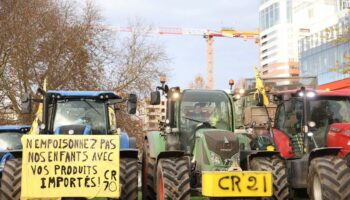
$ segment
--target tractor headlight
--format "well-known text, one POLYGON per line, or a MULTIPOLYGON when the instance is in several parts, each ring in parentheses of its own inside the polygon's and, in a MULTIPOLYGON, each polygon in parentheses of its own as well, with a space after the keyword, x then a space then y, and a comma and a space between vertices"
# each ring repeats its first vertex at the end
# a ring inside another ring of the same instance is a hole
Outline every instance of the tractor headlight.
POLYGON ((247 130, 247 134, 252 135, 254 134, 254 129, 252 128, 248 128, 247 130))
POLYGON ((177 92, 175 92, 172 94, 172 98, 175 100, 179 98, 180 96, 181 95, 177 92))
POLYGON ((220 165, 221 164, 221 160, 219 156, 213 152, 210 152, 210 156, 211 160, 214 165, 220 165))
POLYGON ((245 92, 245 90, 243 89, 239 89, 239 94, 243 95, 245 92))

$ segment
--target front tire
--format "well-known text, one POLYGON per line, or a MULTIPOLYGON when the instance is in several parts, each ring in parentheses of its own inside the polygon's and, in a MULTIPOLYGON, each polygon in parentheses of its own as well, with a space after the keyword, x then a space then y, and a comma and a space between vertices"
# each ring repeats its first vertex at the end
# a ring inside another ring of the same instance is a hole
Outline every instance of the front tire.
POLYGON ((120 200, 137 200, 138 196, 138 159, 136 158, 121 158, 120 161, 120 183, 122 184, 120 200))
POLYGON ((271 199, 282 200, 286 200, 290 198, 290 192, 288 180, 288 177, 285 164, 283 160, 277 157, 254 157, 250 162, 250 166, 251 170, 258 171, 271 171, 273 175, 273 196, 269 198, 261 198, 264 199, 271 199))
POLYGON ((190 200, 190 188, 189 165, 188 160, 184 156, 179 158, 168 158, 160 159, 158 163, 157 172, 157 200, 190 200))
POLYGON ((308 192, 310 199, 315 200, 346 200, 350 199, 350 170, 347 166, 344 160, 335 156, 325 156, 321 157, 315 158, 311 161, 309 168, 308 181, 308 192))
POLYGON ((6 161, 2 175, 0 193, 0 199, 13 200, 20 200, 21 192, 21 186, 22 166, 22 160, 20 159, 12 159, 6 161))

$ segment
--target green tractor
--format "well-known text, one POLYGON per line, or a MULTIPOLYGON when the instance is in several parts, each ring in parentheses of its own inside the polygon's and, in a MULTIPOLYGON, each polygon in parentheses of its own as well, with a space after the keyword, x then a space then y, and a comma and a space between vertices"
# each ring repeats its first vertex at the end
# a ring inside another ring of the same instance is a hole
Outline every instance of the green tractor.
POLYGON ((251 151, 249 143, 249 138, 244 134, 234 132, 235 122, 235 113, 232 96, 221 90, 185 90, 181 92, 179 87, 170 88, 161 80, 162 86, 157 87, 157 91, 151 93, 151 105, 160 105, 160 90, 166 96, 166 118, 164 122, 160 122, 160 130, 147 132, 144 144, 142 164, 142 185, 143 199, 188 199, 192 196, 205 196, 211 198, 257 197, 267 199, 284 199, 287 183, 286 174, 283 161, 278 157, 278 153, 269 151, 251 151))
MULTIPOLYGON (((41 117, 37 118, 38 126, 32 129, 29 134, 43 134, 49 137, 57 137, 57 135, 86 135, 103 135, 120 134, 120 176, 121 192, 120 199, 131 200, 137 199, 138 193, 138 151, 136 147, 135 139, 131 138, 125 133, 121 133, 117 128, 115 110, 117 109, 116 104, 127 102, 127 109, 129 114, 134 114, 136 111, 136 106, 137 98, 135 94, 131 94, 125 99, 111 91, 45 91, 39 88, 38 92, 42 95, 43 99, 32 99, 30 95, 26 94, 22 101, 22 113, 30 113, 32 100, 43 104, 42 109, 39 109, 41 113, 41 117)), ((21 196, 22 162, 22 157, 20 156, 7 160, 5 164, 1 181, 0 199, 15 200, 19 200, 21 196)), ((61 199, 70 200, 78 200, 86 199, 86 197, 75 197, 73 193, 68 197, 64 197, 61 199)))

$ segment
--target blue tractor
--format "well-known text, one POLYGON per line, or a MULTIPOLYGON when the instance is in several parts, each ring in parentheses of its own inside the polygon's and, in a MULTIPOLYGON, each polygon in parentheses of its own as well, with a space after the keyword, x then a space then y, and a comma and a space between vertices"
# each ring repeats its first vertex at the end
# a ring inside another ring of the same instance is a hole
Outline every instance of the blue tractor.
POLYGON ((5 126, 0 126, 0 178, 1 178, 5 163, 7 160, 16 158, 17 157, 21 157, 21 148, 22 150, 21 138, 24 134, 28 133, 31 127, 32 126, 26 125, 15 125, 11 126, 7 125, 5 126))
MULTIPOLYGON (((137 199, 138 193, 138 151, 136 147, 136 143, 134 138, 129 138, 127 134, 122 132, 117 128, 115 110, 117 110, 116 104, 126 103, 128 113, 133 115, 136 111, 137 98, 135 94, 131 94, 125 99, 111 91, 44 91, 40 89, 38 91, 44 97, 41 99, 32 99, 30 95, 25 95, 22 99, 22 113, 30 113, 31 103, 32 100, 43 103, 42 110, 41 119, 39 119, 38 129, 30 131, 30 134, 38 134, 55 135, 101 135, 120 134, 120 148, 120 183, 122 186, 120 199, 133 200, 137 199)), ((6 161, 3 176, 1 180, 1 188, 0 199, 20 200, 21 181, 16 181, 18 176, 20 178, 22 165, 21 158, 15 158, 6 161)), ((86 198, 63 198, 61 199, 84 199, 86 198)))

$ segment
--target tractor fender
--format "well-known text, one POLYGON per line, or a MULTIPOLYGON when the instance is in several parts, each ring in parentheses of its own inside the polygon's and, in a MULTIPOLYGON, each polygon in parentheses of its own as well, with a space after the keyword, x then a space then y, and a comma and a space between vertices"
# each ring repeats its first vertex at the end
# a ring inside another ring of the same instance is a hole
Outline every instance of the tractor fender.
POLYGON ((138 149, 121 149, 120 152, 120 158, 138 158, 138 149))
POLYGON ((5 164, 7 160, 10 160, 16 158, 22 158, 22 151, 20 150, 9 150, 5 151, 0 151, 0 156, 1 154, 0 161, 0 171, 2 171, 5 164))
POLYGON ((153 158, 157 158, 160 153, 165 151, 165 140, 163 136, 161 136, 161 132, 159 131, 150 131, 152 132, 147 132, 146 137, 145 135, 145 140, 147 140, 149 144, 149 149, 150 157, 153 158))
POLYGON ((183 151, 163 151, 162 153, 161 151, 157 157, 157 161, 158 160, 162 158, 176 157, 180 157, 184 156, 185 152, 183 151))
POLYGON ((6 156, 10 156, 11 158, 15 157, 13 158, 22 158, 22 150, 8 150, 4 151, 0 151, 0 155, 3 155, 3 157, 6 156))
POLYGON ((317 157, 325 156, 328 155, 332 155, 337 156, 339 152, 340 152, 342 148, 340 147, 325 147, 321 148, 317 148, 312 150, 309 155, 309 162, 310 164, 311 160, 317 157))
POLYGON ((6 161, 12 159, 16 158, 14 156, 14 155, 9 152, 7 152, 1 157, 0 164, 0 171, 2 171, 4 166, 5 166, 6 161))
POLYGON ((250 169, 250 160, 256 157, 269 157, 276 156, 281 157, 280 152, 278 151, 273 151, 255 150, 242 150, 244 151, 240 151, 240 163, 241 167, 243 170, 247 170, 250 169))

